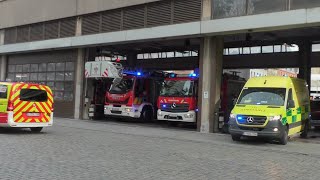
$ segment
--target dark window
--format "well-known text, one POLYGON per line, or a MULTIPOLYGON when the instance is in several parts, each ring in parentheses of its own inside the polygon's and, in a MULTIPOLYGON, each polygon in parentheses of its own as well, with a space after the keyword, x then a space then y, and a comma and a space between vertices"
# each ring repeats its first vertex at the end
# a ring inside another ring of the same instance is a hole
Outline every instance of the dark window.
POLYGON ((40 102, 46 102, 48 99, 47 92, 43 90, 27 89, 21 89, 20 94, 20 100, 23 101, 40 102))
POLYGON ((5 85, 0 85, 0 99, 6 99, 7 97, 7 86, 5 85))

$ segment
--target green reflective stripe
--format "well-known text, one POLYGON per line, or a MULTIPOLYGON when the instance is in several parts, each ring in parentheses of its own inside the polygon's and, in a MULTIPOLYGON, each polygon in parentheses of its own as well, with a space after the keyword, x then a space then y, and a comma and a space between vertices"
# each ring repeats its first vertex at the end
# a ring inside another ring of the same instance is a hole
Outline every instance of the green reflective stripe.
POLYGON ((297 107, 297 114, 301 114, 302 112, 302 110, 300 106, 298 109, 297 107))
POLYGON ((284 126, 287 122, 287 119, 288 118, 284 117, 282 119, 282 123, 284 126))
POLYGON ((293 116, 292 117, 292 123, 295 123, 297 120, 297 116, 295 115, 293 116))
POLYGON ((292 112, 291 108, 288 112, 287 110, 287 116, 292 116, 292 112))

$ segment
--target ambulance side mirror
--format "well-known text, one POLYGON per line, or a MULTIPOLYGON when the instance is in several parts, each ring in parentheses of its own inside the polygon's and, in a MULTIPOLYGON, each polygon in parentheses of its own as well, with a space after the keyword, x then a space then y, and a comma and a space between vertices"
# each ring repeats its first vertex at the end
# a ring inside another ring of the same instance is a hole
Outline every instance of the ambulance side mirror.
POLYGON ((288 100, 288 104, 287 107, 288 109, 293 108, 295 107, 295 103, 294 100, 288 100))

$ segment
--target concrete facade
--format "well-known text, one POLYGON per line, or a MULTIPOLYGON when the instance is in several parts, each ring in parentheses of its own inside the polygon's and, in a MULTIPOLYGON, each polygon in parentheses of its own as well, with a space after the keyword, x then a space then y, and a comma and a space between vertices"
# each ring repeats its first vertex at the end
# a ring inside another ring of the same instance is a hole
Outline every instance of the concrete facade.
POLYGON ((4 1, 0 1, 0 29, 4 28, 17 26, 34 23, 69 17, 101 11, 120 8, 135 5, 151 2, 158 1, 160 0, 88 0, 53 0, 6 0, 4 1))
POLYGON ((0 81, 4 81, 6 80, 7 64, 7 58, 4 54, 3 56, 0 56, 0 81))

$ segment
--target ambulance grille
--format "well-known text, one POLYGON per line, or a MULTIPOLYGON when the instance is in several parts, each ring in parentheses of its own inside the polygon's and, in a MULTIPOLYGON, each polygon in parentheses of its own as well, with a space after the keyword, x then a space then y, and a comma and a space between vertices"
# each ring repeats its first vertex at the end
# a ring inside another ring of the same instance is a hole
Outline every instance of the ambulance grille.
POLYGON ((167 112, 177 112, 175 113, 182 112, 189 112, 189 104, 175 104, 175 105, 167 103, 165 104, 166 103, 162 104, 161 105, 161 110, 167 112))
POLYGON ((241 120, 239 119, 237 119, 238 123, 244 125, 261 125, 265 124, 265 123, 267 119, 267 117, 265 116, 251 116, 243 115, 241 120), (250 120, 247 119, 251 118, 250 119, 250 120))

